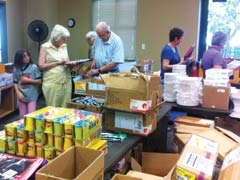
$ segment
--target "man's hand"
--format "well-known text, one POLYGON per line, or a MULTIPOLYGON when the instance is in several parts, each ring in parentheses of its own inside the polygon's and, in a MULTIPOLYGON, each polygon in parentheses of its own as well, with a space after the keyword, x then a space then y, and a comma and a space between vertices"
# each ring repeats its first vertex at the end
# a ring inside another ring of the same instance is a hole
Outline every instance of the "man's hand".
POLYGON ((84 76, 84 77, 89 78, 94 76, 95 75, 99 74, 99 70, 97 69, 92 69, 88 71, 87 71, 85 75, 84 76))

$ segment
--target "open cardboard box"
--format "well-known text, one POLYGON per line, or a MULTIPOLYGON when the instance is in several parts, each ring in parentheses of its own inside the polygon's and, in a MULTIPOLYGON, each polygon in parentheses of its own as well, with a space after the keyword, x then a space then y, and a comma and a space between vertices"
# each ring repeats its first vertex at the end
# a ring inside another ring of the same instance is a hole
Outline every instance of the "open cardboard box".
POLYGON ((102 180, 103 178, 104 166, 104 152, 85 148, 81 147, 73 146, 63 153, 51 161, 46 165, 36 172, 36 180, 85 180, 89 179, 94 180, 102 180))
POLYGON ((127 175, 134 177, 142 178, 142 180, 170 180, 171 178, 171 173, 180 155, 177 153, 157 153, 147 152, 143 152, 142 155, 142 165, 140 165, 133 157, 131 160, 131 165, 132 171, 127 172, 127 175))
POLYGON ((115 174, 112 178, 111 180, 142 180, 142 178, 139 178, 126 175, 119 174, 115 174))
POLYGON ((238 143, 238 145, 231 149, 227 154, 223 162, 218 179, 221 180, 234 180, 239 178, 240 176, 240 146, 238 143))
POLYGON ((148 74, 136 73, 110 73, 112 74, 103 75, 102 78, 104 80, 106 87, 106 99, 105 103, 106 106, 120 109, 140 111, 146 112, 157 106, 159 98, 161 95, 161 88, 159 79, 159 75, 148 74))

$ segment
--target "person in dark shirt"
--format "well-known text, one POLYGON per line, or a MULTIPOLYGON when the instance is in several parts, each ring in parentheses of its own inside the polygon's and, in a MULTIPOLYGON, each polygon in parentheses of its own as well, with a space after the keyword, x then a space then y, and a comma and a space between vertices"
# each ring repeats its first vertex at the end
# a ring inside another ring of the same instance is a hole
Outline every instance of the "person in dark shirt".
POLYGON ((174 27, 176 28, 172 28, 169 32, 169 43, 164 46, 161 52, 161 58, 160 56, 161 64, 161 71, 160 75, 163 80, 164 76, 164 73, 167 72, 172 72, 172 65, 179 64, 184 64, 184 59, 180 57, 180 55, 178 51, 177 46, 181 44, 182 40, 183 40, 184 32, 182 29, 178 28, 174 27))
POLYGON ((205 72, 207 69, 214 68, 226 69, 227 68, 227 64, 225 60, 222 55, 221 51, 223 48, 227 40, 227 34, 221 31, 219 31, 215 33, 214 34, 212 37, 211 45, 204 53, 202 59, 202 66, 204 74, 205 77, 205 72))

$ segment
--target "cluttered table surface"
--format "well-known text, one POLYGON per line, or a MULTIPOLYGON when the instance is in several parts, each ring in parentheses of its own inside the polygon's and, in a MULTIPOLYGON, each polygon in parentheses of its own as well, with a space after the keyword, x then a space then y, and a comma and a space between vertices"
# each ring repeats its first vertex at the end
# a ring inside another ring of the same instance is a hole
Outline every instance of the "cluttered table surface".
POLYGON ((206 108, 199 106, 183 106, 176 104, 178 103, 172 102, 164 102, 168 105, 171 106, 171 109, 174 110, 184 111, 188 113, 189 115, 193 115, 203 117, 204 115, 204 118, 213 119, 216 117, 225 117, 232 113, 232 109, 231 104, 228 110, 224 110, 211 108, 206 108))
POLYGON ((108 172, 113 166, 115 164, 119 161, 121 160, 121 159, 127 151, 134 147, 141 139, 141 137, 136 135, 127 135, 127 137, 124 141, 114 142, 108 142, 108 152, 106 156, 105 157, 104 168, 104 172, 108 172))

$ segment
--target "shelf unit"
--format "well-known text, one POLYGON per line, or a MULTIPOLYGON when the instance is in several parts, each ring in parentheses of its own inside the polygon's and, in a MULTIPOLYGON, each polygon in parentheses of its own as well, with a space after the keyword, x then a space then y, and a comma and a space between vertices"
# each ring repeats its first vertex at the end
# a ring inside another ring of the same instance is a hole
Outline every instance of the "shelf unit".
POLYGON ((1 118, 11 113, 11 112, 15 111, 16 107, 15 109, 15 97, 14 86, 12 85, 8 85, 10 86, 6 86, 0 87, 1 96, 0 107, 0 118, 1 118))

